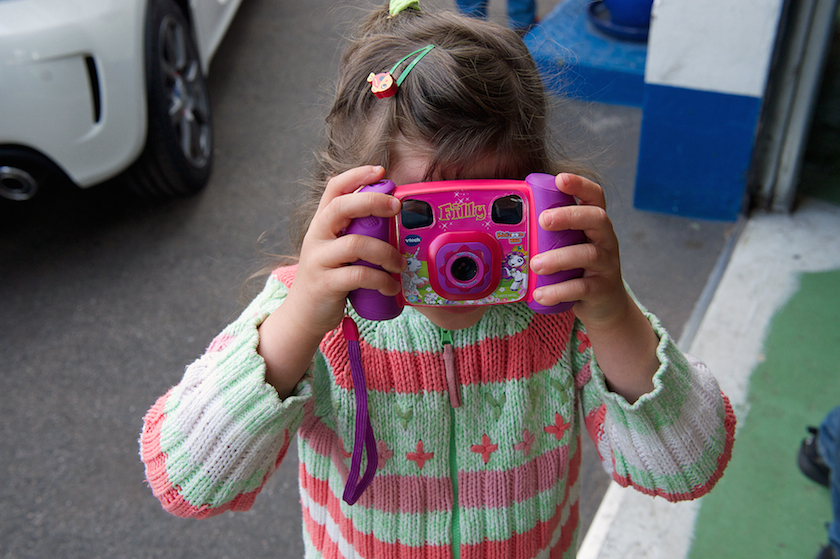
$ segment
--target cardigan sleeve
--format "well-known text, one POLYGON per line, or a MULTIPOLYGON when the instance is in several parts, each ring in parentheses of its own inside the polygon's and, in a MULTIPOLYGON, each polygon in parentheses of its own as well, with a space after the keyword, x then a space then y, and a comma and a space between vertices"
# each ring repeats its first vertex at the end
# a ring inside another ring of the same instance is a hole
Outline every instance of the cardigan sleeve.
POLYGON ((264 319, 282 303, 288 290, 282 276, 276 272, 268 280, 265 287, 239 317, 219 334, 200 358, 188 366, 182 380, 159 399, 146 414, 140 440, 140 454, 151 489, 166 510, 178 516, 197 517, 213 516, 228 510, 248 510, 259 492, 284 457, 294 434, 302 422, 305 404, 311 399, 311 368, 289 397, 281 401, 275 389, 265 382, 265 363, 257 351, 259 339, 257 329, 264 319))
POLYGON ((653 379, 654 389, 631 404, 621 396, 608 389, 604 375, 593 356, 587 354, 588 378, 582 388, 583 411, 586 427, 597 448, 605 470, 623 487, 631 486, 646 494, 663 497, 670 501, 691 500, 709 492, 721 476, 731 457, 736 419, 728 399, 721 391, 716 380, 702 362, 681 352, 655 316, 644 311, 659 338, 657 353, 660 365, 653 379))

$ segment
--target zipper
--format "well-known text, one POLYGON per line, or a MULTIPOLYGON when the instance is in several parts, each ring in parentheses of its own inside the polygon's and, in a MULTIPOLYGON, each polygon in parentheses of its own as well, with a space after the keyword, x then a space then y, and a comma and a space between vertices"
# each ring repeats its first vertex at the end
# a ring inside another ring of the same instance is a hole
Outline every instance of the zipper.
POLYGON ((451 546, 453 559, 460 559, 460 546, 461 542, 460 525, 457 456, 455 423, 456 419, 455 408, 461 407, 460 388, 455 361, 454 348, 451 332, 442 328, 441 333, 441 340, 443 347, 443 357, 450 399, 449 467, 449 473, 452 485, 453 497, 452 520, 452 541, 451 546))
POLYGON ((461 542, 459 504, 458 475, 456 452, 455 429, 455 409, 450 406, 450 436, 449 453, 450 459, 449 463, 450 471, 450 478, 452 482, 453 499, 452 520, 452 559, 460 559, 460 546, 461 542))

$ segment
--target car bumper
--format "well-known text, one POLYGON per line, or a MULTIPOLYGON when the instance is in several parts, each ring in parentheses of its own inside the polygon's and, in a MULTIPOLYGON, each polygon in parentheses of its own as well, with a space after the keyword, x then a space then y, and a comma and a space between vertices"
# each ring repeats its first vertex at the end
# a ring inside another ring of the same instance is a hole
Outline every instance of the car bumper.
POLYGON ((89 186, 110 178, 130 165, 142 151, 147 125, 143 50, 145 1, 135 0, 130 2, 45 0, 0 0, 0 145, 14 145, 30 148, 49 158, 79 186, 89 186))

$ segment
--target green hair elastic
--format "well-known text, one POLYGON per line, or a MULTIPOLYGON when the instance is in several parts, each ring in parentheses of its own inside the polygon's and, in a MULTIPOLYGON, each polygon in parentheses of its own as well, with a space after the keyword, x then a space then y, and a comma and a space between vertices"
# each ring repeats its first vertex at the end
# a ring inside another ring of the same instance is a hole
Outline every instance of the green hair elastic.
POLYGON ((431 44, 416 50, 402 58, 393 66, 389 72, 375 73, 371 72, 367 79, 371 86, 371 91, 379 98, 384 98, 393 96, 408 74, 419 61, 435 47, 431 44), (404 70, 400 73, 399 77, 395 79, 393 75, 397 68, 412 56, 415 57, 404 70))
POLYGON ((410 8, 420 10, 419 1, 417 0, 390 0, 389 9, 390 17, 394 17, 404 10, 410 8))

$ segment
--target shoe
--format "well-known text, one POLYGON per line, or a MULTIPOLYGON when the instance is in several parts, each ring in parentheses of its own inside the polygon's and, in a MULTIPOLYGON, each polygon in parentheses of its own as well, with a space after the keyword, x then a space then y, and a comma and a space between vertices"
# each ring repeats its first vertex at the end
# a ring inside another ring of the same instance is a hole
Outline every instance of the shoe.
POLYGON ((834 551, 832 545, 824 546, 815 558, 816 559, 838 559, 837 555, 834 551))
MULTIPOLYGON (((798 465, 801 471, 809 478, 819 484, 828 487, 829 483, 830 469, 820 457, 817 451, 817 447, 816 443, 818 435, 818 429, 812 426, 808 426, 809 436, 804 439, 801 444, 798 455, 798 465)), ((831 555, 826 555, 826 557, 831 557, 831 555)))

